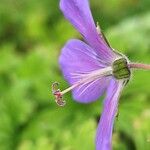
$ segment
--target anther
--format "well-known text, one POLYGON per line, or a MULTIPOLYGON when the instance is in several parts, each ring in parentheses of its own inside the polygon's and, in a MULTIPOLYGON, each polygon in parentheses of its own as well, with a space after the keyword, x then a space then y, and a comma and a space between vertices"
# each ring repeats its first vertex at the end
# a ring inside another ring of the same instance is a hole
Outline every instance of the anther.
POLYGON ((54 82, 52 85, 52 92, 55 97, 55 101, 57 104, 57 105, 62 107, 63 106, 67 103, 65 102, 67 101, 63 100, 63 97, 60 89, 59 88, 59 83, 58 82, 54 82))

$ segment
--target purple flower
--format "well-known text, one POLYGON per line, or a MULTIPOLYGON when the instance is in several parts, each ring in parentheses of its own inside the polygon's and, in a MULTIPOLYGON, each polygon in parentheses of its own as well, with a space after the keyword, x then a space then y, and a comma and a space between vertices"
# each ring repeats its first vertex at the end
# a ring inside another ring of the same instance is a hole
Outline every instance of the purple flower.
POLYGON ((90 10, 88 0, 60 0, 60 8, 65 16, 81 34, 84 38, 85 42, 75 39, 69 40, 62 50, 59 60, 60 65, 65 79, 68 81, 71 86, 67 89, 63 91, 57 90, 57 83, 53 83, 53 91, 56 98, 56 102, 62 107, 66 102, 62 100, 62 96, 66 93, 71 90, 73 91, 73 98, 77 101, 83 103, 88 103, 92 102, 96 100, 106 91, 106 97, 104 101, 104 105, 102 114, 98 126, 96 138, 96 150, 111 150, 111 146, 113 125, 115 118, 117 114, 118 102, 121 92, 123 88, 130 78, 130 74, 129 61, 125 56, 113 50, 108 43, 106 39, 102 33, 99 26, 96 27, 90 10))

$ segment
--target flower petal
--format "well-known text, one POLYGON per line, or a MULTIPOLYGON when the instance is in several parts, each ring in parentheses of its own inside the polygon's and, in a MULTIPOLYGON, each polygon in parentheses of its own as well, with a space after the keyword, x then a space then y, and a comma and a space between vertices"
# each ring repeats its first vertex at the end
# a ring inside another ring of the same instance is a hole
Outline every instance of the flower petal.
POLYGON ((98 99, 105 91, 109 83, 109 77, 103 77, 99 79, 98 79, 84 85, 79 86, 79 87, 74 89, 73 92, 73 96, 76 101, 83 103, 89 103, 94 101, 98 99))
POLYGON ((114 120, 117 113, 117 110, 119 97, 123 87, 123 81, 117 81, 114 79, 112 79, 109 86, 107 91, 107 95, 105 100, 104 103, 104 107, 100 120, 97 131, 96 140, 96 150, 111 150, 112 133, 114 120))
MULTIPOLYGON (((92 48, 83 42, 79 40, 70 40, 65 46, 62 50, 62 52, 59 59, 60 66, 62 70, 64 76, 67 81, 72 85, 76 83, 86 74, 99 69, 101 68, 105 68, 106 66, 105 62, 101 61, 102 60, 98 58, 100 57, 94 52, 92 48)), ((78 88, 76 88, 73 92, 74 99, 75 99, 81 102, 86 103, 97 99, 103 92, 107 85, 107 79, 98 79, 100 80, 96 80, 93 84, 93 82, 87 83, 89 84, 82 85, 78 88), (93 92, 92 93, 90 92, 89 91, 89 90, 93 92), (85 89, 86 87, 86 91, 85 89)))
POLYGON ((61 0, 60 3, 60 8, 64 14, 64 15, 73 25, 83 36, 86 41, 87 41, 89 45, 93 47, 97 54, 100 55, 101 59, 104 59, 105 61, 112 62, 115 58, 116 56, 109 46, 107 44, 104 38, 103 37, 102 33, 98 33, 91 13, 88 0, 61 0))

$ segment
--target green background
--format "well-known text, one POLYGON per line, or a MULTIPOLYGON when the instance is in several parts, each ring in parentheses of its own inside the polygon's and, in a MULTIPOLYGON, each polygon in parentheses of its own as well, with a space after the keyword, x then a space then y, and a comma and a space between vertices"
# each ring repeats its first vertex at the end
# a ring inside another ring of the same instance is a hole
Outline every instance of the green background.
MULTIPOLYGON (((61 49, 70 38, 81 38, 78 32, 71 26, 69 22, 65 20, 59 9, 59 0, 0 0, 0 150, 94 150, 94 142, 97 124, 102 108, 102 99, 91 104, 86 105, 75 102, 72 98, 70 93, 64 97, 67 101, 67 105, 61 109, 55 104, 53 95, 51 93, 51 84, 55 81, 60 82, 61 89, 65 89, 68 85, 61 73, 58 62, 58 58, 61 49)), ((112 47, 118 50, 128 56, 130 60, 138 62, 150 63, 150 13, 149 9, 150 5, 150 0, 91 0, 91 7, 95 22, 99 22, 112 47)), ((146 71, 134 71, 131 80, 124 90, 120 99, 119 110, 119 116, 115 123, 113 138, 113 150, 150 150, 150 72, 146 71)))

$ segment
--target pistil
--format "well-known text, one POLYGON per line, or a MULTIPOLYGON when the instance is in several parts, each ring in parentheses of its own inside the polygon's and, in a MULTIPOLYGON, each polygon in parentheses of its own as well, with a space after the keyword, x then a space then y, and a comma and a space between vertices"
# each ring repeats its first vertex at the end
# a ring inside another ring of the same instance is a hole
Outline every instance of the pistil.
POLYGON ((78 81, 74 84, 68 88, 62 91, 59 88, 59 83, 56 82, 52 84, 52 90, 54 97, 55 95, 55 100, 58 105, 60 106, 64 106, 66 103, 63 99, 63 95, 68 92, 84 84, 87 84, 92 82, 104 76, 107 76, 112 75, 112 68, 111 66, 109 67, 103 68, 95 71, 89 72, 91 73, 84 74, 84 77, 82 73, 81 76, 79 74, 77 75, 81 77, 80 78, 79 81, 78 81))

